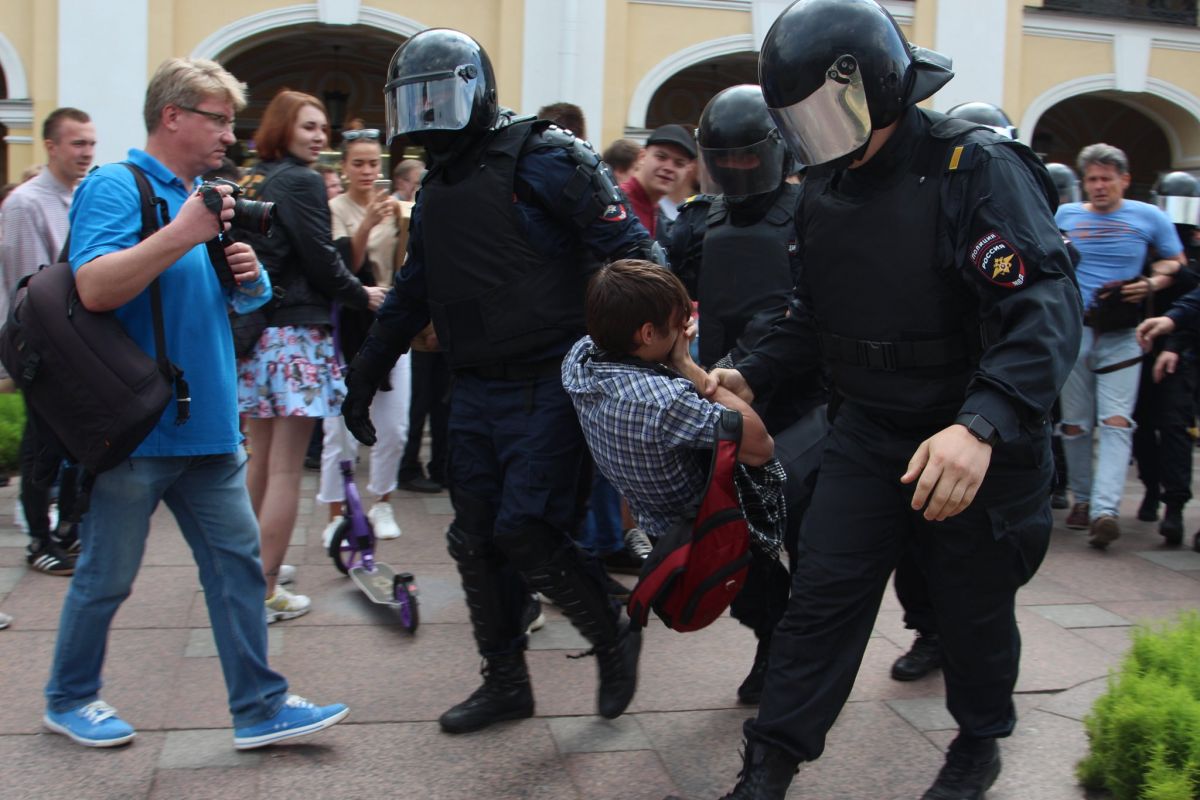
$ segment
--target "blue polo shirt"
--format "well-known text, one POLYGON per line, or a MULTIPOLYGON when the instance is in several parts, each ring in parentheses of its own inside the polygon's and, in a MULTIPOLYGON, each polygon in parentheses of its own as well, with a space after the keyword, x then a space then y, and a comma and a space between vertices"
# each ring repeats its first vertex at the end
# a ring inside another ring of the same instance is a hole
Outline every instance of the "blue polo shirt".
POLYGON ((1057 226, 1066 233, 1082 255, 1077 270, 1077 277, 1085 307, 1092 305, 1096 290, 1106 282, 1133 278, 1141 274, 1149 248, 1154 247, 1156 258, 1162 259, 1176 257, 1183 250, 1178 235, 1169 218, 1155 206, 1138 201, 1125 199, 1117 209, 1106 214, 1087 210, 1082 202, 1061 205, 1056 212, 1057 226))
MULTIPOLYGON (((234 452, 241 443, 236 392, 236 369, 230 327, 227 320, 228 309, 236 298, 238 311, 244 313, 264 304, 270 297, 269 277, 263 269, 258 280, 229 291, 222 287, 203 244, 195 246, 160 275, 165 338, 169 359, 183 370, 192 397, 189 421, 176 426, 176 403, 170 402, 157 426, 132 455, 138 457, 208 455, 234 452)), ((116 163, 101 167, 85 179, 77 188, 70 214, 70 262, 76 271, 100 256, 137 246, 141 227, 140 199, 133 174, 123 165, 116 163)), ((144 170, 154 194, 166 201, 172 220, 196 186, 187 186, 156 159, 139 149, 130 149, 127 159, 144 170)), ((150 355, 156 355, 149 288, 114 312, 132 338, 150 355)))

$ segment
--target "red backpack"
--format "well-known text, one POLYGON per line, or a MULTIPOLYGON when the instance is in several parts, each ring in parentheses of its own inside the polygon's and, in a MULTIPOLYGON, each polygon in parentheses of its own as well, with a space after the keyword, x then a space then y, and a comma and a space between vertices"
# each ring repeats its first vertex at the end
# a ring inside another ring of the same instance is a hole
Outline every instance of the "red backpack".
POLYGON ((745 581, 750 560, 748 524, 739 503, 734 481, 734 474, 742 433, 742 417, 739 412, 725 409, 718 419, 707 488, 701 497, 667 533, 659 539, 642 570, 628 603, 628 614, 635 628, 646 627, 651 609, 672 630, 687 632, 702 629, 722 615, 740 591, 745 581))

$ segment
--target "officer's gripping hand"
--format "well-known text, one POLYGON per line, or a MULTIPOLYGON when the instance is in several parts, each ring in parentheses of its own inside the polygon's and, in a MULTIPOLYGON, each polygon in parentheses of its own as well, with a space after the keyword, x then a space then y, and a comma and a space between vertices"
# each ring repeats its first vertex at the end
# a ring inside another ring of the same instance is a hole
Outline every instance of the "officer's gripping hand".
POLYGON ((1153 340, 1159 336, 1173 332, 1176 326, 1174 320, 1166 316, 1159 316, 1143 320, 1136 328, 1136 338, 1138 343, 1144 350, 1148 350, 1153 340))
POLYGON ((942 521, 965 510, 973 501, 989 467, 992 447, 978 440, 962 425, 954 424, 921 443, 910 460, 907 470, 900 480, 904 485, 917 481, 911 505, 914 510, 925 508, 924 519, 932 521, 942 521))
POLYGON ((1154 364, 1152 373, 1153 381, 1157 383, 1161 382, 1165 376, 1175 374, 1179 363, 1180 357, 1178 353, 1169 350, 1165 350, 1159 354, 1154 364))
POLYGON ((723 387, 730 391, 748 404, 752 404, 754 400, 754 394, 742 374, 737 369, 715 368, 709 373, 702 390, 704 396, 711 399, 719 387, 723 387))
POLYGON ((376 432, 370 418, 370 408, 374 395, 388 372, 387 368, 378 361, 361 352, 351 363, 345 378, 347 393, 342 405, 342 414, 347 428, 357 440, 368 446, 374 445, 376 441, 376 432))

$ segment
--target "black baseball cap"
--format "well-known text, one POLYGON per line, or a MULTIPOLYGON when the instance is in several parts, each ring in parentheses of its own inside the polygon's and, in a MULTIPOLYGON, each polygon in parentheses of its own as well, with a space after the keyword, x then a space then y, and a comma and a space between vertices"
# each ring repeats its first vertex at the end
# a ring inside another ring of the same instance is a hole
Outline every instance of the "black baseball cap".
POLYGON ((690 158, 695 159, 697 155, 696 144, 690 132, 680 124, 668 124, 656 128, 646 140, 646 145, 657 144, 667 144, 676 146, 685 151, 690 158))

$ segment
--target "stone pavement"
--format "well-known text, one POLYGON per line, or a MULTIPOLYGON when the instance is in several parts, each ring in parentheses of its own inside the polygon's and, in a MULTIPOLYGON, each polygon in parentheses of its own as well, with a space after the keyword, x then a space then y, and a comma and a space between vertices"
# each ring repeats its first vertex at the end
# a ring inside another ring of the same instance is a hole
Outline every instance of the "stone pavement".
MULTIPOLYGON (((312 614, 270 627, 273 665, 290 678, 295 691, 319 702, 345 701, 352 710, 347 722, 293 744, 238 754, 233 748, 222 682, 192 561, 169 513, 159 511, 135 592, 117 616, 110 643, 104 695, 140 733, 131 747, 89 750, 41 730, 42 694, 66 580, 28 572, 23 562, 24 537, 10 525, 16 485, 0 489, 0 609, 16 618, 0 638, 0 799, 231 798, 358 798, 387 795, 435 799, 658 800, 671 793, 707 800, 728 791, 739 767, 740 724, 752 711, 736 704, 735 689, 753 659, 754 637, 727 617, 700 633, 681 635, 653 626, 645 639, 639 692, 626 716, 610 723, 594 715, 595 661, 564 658, 586 648, 569 624, 549 606, 547 627, 532 636, 530 658, 538 717, 455 738, 439 733, 436 717, 476 687, 478 666, 456 572, 445 550, 443 532, 451 517, 448 497, 397 493, 392 499, 404 536, 381 544, 381 559, 418 575, 422 623, 415 636, 406 635, 386 609, 372 606, 333 567, 319 544, 326 511, 312 507, 317 476, 307 472, 302 510, 288 561, 299 566, 298 589, 314 598, 312 614)), ((1003 743, 1005 768, 989 800, 1067 800, 1086 796, 1073 779, 1073 766, 1087 748, 1081 720, 1126 648, 1130 623, 1200 606, 1200 553, 1163 547, 1154 525, 1133 521, 1140 491, 1131 482, 1123 514, 1125 535, 1105 553, 1089 549, 1082 534, 1061 527, 1065 512, 1058 511, 1051 551, 1035 579, 1018 597, 1024 655, 1016 700, 1021 720, 1015 735, 1003 743)), ((889 664, 912 642, 889 592, 851 698, 820 761, 803 767, 788 797, 801 800, 917 799, 934 777, 953 732, 939 676, 906 685, 888 679, 889 664)), ((1200 523, 1200 507, 1194 503, 1186 522, 1189 535, 1200 523)))

